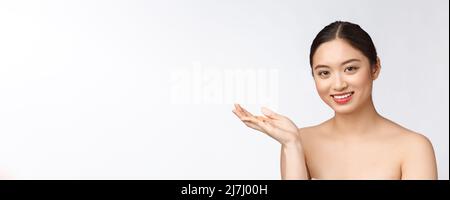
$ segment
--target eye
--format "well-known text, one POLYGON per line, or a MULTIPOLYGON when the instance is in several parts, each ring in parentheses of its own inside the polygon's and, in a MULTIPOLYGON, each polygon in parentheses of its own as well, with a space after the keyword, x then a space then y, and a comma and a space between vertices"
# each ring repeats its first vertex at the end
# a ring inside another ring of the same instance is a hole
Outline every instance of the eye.
POLYGON ((347 67, 344 71, 344 72, 355 73, 359 68, 360 67, 351 66, 347 67))
POLYGON ((328 71, 319 71, 318 74, 321 78, 327 78, 330 74, 330 72, 328 71))

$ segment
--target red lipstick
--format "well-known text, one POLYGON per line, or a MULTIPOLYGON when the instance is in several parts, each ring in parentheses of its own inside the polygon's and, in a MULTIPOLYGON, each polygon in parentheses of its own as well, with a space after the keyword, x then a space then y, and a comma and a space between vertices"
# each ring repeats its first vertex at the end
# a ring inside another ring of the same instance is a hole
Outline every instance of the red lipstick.
POLYGON ((348 103, 352 98, 353 93, 354 94, 353 90, 352 92, 343 93, 339 94, 335 94, 331 95, 333 99, 336 103, 341 104, 341 105, 344 104, 348 103))

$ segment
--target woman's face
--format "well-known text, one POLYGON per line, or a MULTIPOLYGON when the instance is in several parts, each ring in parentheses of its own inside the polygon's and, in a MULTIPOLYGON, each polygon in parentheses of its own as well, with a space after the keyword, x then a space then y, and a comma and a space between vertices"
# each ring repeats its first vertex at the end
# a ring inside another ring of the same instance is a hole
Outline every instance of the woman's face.
POLYGON ((341 39, 334 39, 334 40, 321 44, 317 49, 314 55, 312 64, 314 77, 316 88, 322 100, 332 108, 337 113, 345 114, 350 113, 363 106, 367 103, 371 101, 372 87, 373 80, 377 78, 379 71, 379 65, 378 63, 375 71, 371 68, 368 58, 358 50, 354 48, 345 41, 341 39))

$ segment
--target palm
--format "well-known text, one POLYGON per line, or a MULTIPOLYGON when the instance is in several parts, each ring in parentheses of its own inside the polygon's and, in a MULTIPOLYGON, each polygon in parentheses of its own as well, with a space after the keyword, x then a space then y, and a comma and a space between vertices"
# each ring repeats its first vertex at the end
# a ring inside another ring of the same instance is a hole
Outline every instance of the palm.
POLYGON ((234 113, 249 127, 267 134, 281 143, 284 144, 297 139, 297 133, 298 129, 296 125, 288 118, 284 116, 275 113, 267 109, 263 108, 263 112, 265 116, 255 116, 250 113, 237 104, 235 107, 234 113))
POLYGON ((292 121, 287 118, 284 118, 280 119, 272 119, 274 120, 268 119, 272 122, 268 125, 273 124, 275 131, 285 132, 290 133, 294 133, 298 130, 296 126, 292 121))

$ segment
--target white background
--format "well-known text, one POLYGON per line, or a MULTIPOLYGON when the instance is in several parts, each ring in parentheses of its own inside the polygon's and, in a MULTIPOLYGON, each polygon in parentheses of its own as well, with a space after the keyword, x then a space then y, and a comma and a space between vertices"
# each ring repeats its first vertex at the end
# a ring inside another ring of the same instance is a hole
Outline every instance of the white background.
MULTIPOLYGON (((449 6, 447 0, 399 1, 348 0, 344 1, 199 1, 172 0, 168 1, 15 1, 0 1, 0 177, 10 179, 280 179, 279 166, 279 144, 267 136, 247 128, 233 115, 231 102, 240 98, 215 103, 187 101, 182 104, 174 103, 173 89, 179 82, 173 82, 171 76, 182 68, 193 74, 195 62, 204 69, 214 69, 219 76, 227 70, 277 70, 277 79, 270 84, 276 86, 275 101, 266 103, 293 119, 299 127, 315 125, 333 116, 332 110, 321 101, 316 92, 310 72, 308 56, 311 42, 320 29, 337 19, 358 23, 372 36, 382 61, 382 71, 374 86, 374 99, 377 110, 384 116, 410 129, 425 135, 432 141, 436 152, 440 179, 449 179, 449 6)), ((253 103, 241 98, 241 103, 257 114, 263 101, 253 103)), ((209 82, 202 82, 200 86, 208 87, 209 82)), ((188 92, 194 98, 204 98, 200 96, 188 92)))

